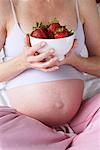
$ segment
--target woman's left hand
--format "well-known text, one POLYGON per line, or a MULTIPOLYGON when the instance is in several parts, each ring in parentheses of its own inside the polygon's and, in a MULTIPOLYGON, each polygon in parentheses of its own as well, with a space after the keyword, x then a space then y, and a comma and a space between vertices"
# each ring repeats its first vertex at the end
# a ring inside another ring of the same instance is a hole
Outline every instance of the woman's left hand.
POLYGON ((75 39, 72 47, 70 51, 66 54, 64 59, 61 61, 59 61, 58 66, 66 64, 69 65, 73 65, 78 56, 75 51, 76 46, 77 48, 78 43, 79 42, 75 39))

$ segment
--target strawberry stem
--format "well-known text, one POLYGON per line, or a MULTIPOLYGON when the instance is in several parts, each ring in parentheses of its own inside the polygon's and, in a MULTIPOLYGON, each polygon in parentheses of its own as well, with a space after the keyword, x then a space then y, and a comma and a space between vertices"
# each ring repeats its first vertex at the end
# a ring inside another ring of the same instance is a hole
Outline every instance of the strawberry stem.
POLYGON ((33 30, 34 31, 39 28, 45 28, 46 26, 41 22, 36 22, 33 26, 32 28, 33 30))

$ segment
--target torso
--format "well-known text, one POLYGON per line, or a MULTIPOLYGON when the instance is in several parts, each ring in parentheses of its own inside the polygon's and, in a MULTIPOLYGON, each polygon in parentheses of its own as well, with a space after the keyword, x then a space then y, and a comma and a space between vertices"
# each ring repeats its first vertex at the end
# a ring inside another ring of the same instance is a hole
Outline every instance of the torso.
MULTIPOLYGON (((73 116, 75 115, 79 108, 81 102, 83 91, 83 81, 81 80, 76 79, 72 79, 70 80, 64 80, 54 81, 42 83, 34 83, 30 85, 26 85, 18 87, 17 87, 7 90, 7 94, 9 98, 12 107, 16 108, 20 112, 30 116, 39 120, 48 125, 57 125, 65 123, 72 119, 73 116)), ((48 1, 40 0, 35 1, 35 0, 26 1, 18 0, 13 0, 15 6, 18 21, 20 25, 21 29, 24 33, 28 33, 31 32, 33 22, 40 21, 44 21, 42 22, 47 23, 50 19, 55 17, 59 19, 61 23, 61 24, 65 25, 66 24, 69 29, 71 29, 76 30, 77 26, 77 17, 76 12, 75 1, 74 0, 68 1, 67 0, 63 2, 62 0, 52 0, 48 1), (56 4, 56 8, 55 10, 55 6, 56 4)), ((10 34, 11 30, 14 25, 14 21, 12 16, 10 16, 10 22, 9 22, 7 27, 8 27, 7 31, 8 35, 10 34)))

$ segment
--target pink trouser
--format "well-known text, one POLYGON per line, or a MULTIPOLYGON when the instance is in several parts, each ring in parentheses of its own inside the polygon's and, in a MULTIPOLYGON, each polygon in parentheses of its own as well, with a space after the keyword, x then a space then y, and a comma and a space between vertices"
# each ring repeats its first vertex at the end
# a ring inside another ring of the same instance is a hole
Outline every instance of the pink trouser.
POLYGON ((100 94, 99 94, 95 96, 89 100, 84 102, 81 107, 80 110, 76 116, 71 122, 70 125, 73 129, 77 135, 76 136, 73 140, 72 144, 70 148, 67 150, 100 150, 100 94))
POLYGON ((0 107, 0 150, 66 150, 99 150, 100 148, 99 142, 100 140, 100 114, 99 110, 100 104, 100 93, 89 100, 83 102, 79 111, 72 121, 69 124, 74 131, 76 133, 70 136, 69 135, 69 134, 59 131, 53 130, 53 129, 46 126, 40 122, 34 119, 33 119, 21 114, 14 109, 7 107, 0 107))

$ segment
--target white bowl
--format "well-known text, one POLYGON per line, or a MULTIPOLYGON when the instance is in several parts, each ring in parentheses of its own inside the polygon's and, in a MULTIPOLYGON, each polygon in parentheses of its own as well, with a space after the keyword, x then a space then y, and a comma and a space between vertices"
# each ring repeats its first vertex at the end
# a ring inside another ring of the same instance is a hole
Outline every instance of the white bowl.
POLYGON ((63 60, 64 59, 64 55, 68 53, 70 50, 73 44, 74 38, 75 38, 75 34, 72 35, 68 37, 56 39, 43 39, 35 38, 31 36, 30 37, 30 41, 32 46, 38 43, 43 41, 46 42, 47 46, 39 50, 40 53, 44 52, 49 49, 51 48, 55 49, 56 54, 59 60, 63 60))

